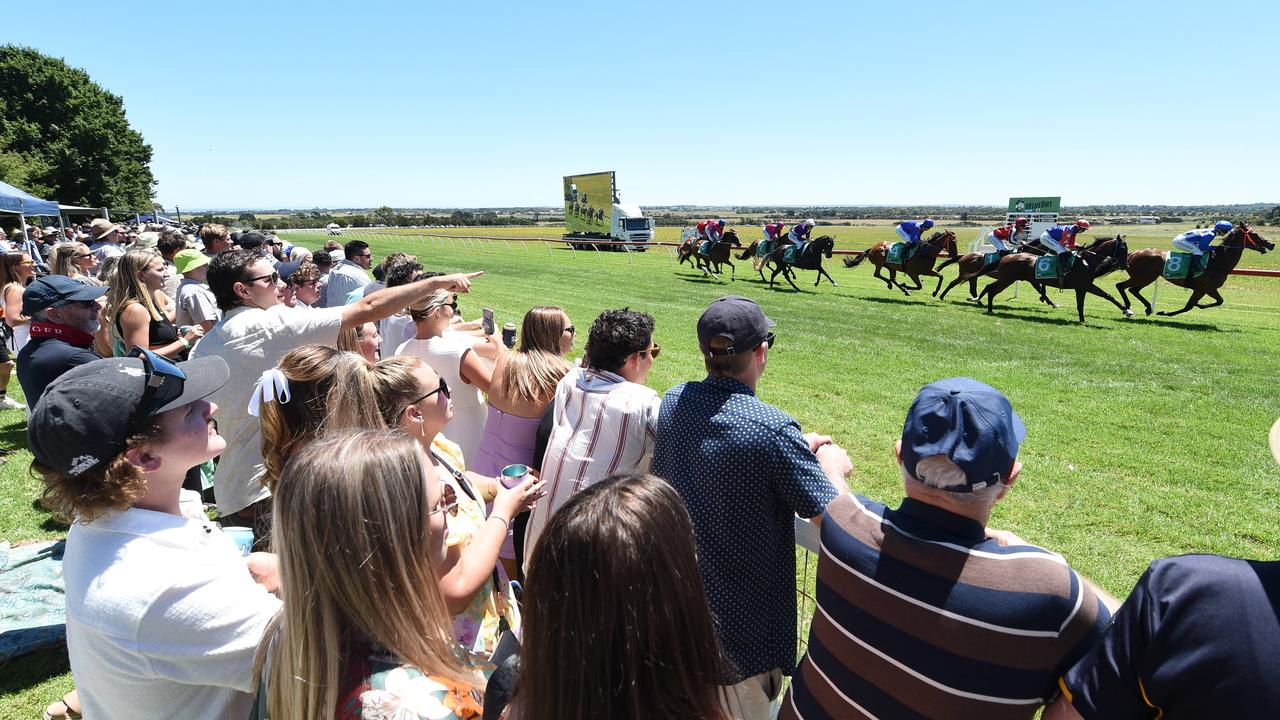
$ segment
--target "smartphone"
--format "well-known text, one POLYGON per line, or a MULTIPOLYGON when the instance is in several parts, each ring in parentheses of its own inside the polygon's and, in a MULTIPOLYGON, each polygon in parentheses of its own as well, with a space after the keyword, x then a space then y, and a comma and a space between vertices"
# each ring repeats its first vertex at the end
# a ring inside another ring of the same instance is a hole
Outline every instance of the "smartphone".
POLYGON ((494 311, 490 308, 482 308, 483 318, 483 331, 486 336, 493 335, 495 331, 494 316, 494 311))

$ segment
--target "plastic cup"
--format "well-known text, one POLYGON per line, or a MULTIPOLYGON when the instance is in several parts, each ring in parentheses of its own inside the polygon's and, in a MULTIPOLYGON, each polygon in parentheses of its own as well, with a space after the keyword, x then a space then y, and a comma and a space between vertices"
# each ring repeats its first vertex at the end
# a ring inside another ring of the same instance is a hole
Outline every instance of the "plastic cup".
POLYGON ((529 469, 527 465, 521 464, 512 464, 502 468, 500 480, 503 486, 509 489, 516 487, 523 483, 526 479, 529 473, 529 469))
POLYGON ((243 556, 248 557, 251 552, 254 539, 254 533, 252 529, 244 527, 236 527, 223 527, 223 532, 232 539, 243 556))

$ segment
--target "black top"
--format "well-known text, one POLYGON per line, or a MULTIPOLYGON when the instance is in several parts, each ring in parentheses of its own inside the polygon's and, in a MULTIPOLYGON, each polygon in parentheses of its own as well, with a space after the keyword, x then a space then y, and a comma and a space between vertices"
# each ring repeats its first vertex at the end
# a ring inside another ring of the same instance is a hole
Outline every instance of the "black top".
POLYGON ((51 382, 72 368, 100 359, 100 356, 88 347, 77 346, 57 338, 40 337, 30 339, 18 354, 17 359, 18 364, 17 375, 29 408, 34 408, 45 389, 51 382))
POLYGON ((1280 716, 1280 685, 1275 682, 1275 672, 1280 666, 1280 562, 1249 561, 1212 555, 1191 555, 1154 560, 1116 616, 1114 623, 1099 645, 1064 676, 1061 685, 1077 711, 1086 719, 1105 718, 1271 718, 1280 716))
MULTIPOLYGON (((148 349, 171 344, 179 339, 178 329, 173 322, 162 316, 161 320, 151 319, 148 326, 148 349)), ((114 325, 118 336, 123 341, 124 335, 118 314, 114 325)), ((180 360, 186 360, 190 349, 184 349, 172 359, 180 360)))

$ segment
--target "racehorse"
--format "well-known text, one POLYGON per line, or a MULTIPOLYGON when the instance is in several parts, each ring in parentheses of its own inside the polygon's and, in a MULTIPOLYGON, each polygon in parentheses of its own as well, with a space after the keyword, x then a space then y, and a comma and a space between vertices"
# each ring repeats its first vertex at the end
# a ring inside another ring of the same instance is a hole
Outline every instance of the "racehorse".
POLYGON ((722 264, 728 264, 731 269, 731 278, 736 280, 736 268, 730 259, 731 247, 743 247, 735 231, 731 229, 724 231, 723 235, 712 247, 709 253, 705 256, 697 251, 703 241, 696 236, 685 241, 678 250, 679 262, 683 263, 692 257, 694 259, 696 268, 703 271, 704 275, 708 273, 718 276, 722 271, 722 264))
MULTIPOLYGON (((1275 245, 1263 238, 1241 222, 1225 236, 1221 244, 1210 257, 1207 267, 1202 274, 1194 278, 1167 280, 1174 284, 1190 289, 1192 293, 1185 306, 1179 310, 1158 312, 1162 316, 1171 316, 1183 313, 1195 308, 1209 308, 1221 305, 1224 301, 1218 290, 1241 259, 1244 249, 1248 248, 1262 254, 1275 249, 1275 245), (1209 295, 1215 302, 1203 305, 1197 304, 1204 295, 1209 295)), ((1152 314, 1154 306, 1138 292, 1162 275, 1165 253, 1158 248, 1145 248, 1129 255, 1127 267, 1129 278, 1115 285, 1128 309, 1131 305, 1126 290, 1130 291, 1143 305, 1148 316, 1152 314)))
POLYGON ((941 287, 942 275, 934 270, 934 265, 940 253, 945 250, 953 261, 958 258, 954 232, 948 231, 935 232, 928 240, 920 242, 920 247, 904 264, 901 270, 913 280, 916 286, 909 288, 896 280, 896 275, 899 269, 886 264, 886 259, 891 243, 883 241, 878 243, 857 258, 843 260, 846 267, 855 268, 864 260, 868 259, 877 267, 873 276, 885 282, 889 289, 896 287, 909 296, 909 290, 922 290, 921 275, 937 278, 937 286, 934 292, 935 296, 941 287), (880 272, 887 268, 891 276, 886 279, 880 272))
POLYGON ((1114 238, 1100 238, 1086 248, 1080 249, 1080 257, 1075 266, 1060 279, 1039 280, 1035 279, 1035 264, 1040 256, 1024 252, 1007 255, 998 262, 994 280, 984 288, 978 298, 986 297, 988 314, 993 312, 992 303, 995 296, 1015 282, 1022 280, 1032 284, 1040 294, 1040 300, 1053 307, 1057 307, 1044 292, 1044 285, 1076 290, 1079 322, 1085 323, 1083 311, 1086 294, 1094 294, 1106 299, 1119 308, 1128 317, 1133 315, 1132 311, 1120 304, 1117 300, 1094 284, 1096 278, 1127 264, 1128 256, 1127 244, 1121 236, 1114 238))
MULTIPOLYGON (((977 281, 979 277, 993 275, 1000 261, 987 265, 985 261, 986 252, 969 253, 958 259, 948 259, 935 269, 939 271, 954 263, 959 267, 959 275, 938 295, 939 299, 945 299, 946 294, 957 285, 968 281, 970 288, 969 301, 978 301, 977 281)), ((1043 255, 1048 251, 1034 239, 1028 242, 1019 243, 1017 252, 1026 252, 1038 256, 1043 255)), ((1038 282, 1032 282, 1045 302, 1051 304, 1038 282)), ((1110 265, 1102 274, 1116 269, 1116 265, 1110 265)), ((1121 240, 1124 236, 1118 235, 1116 239, 1121 240)))
MULTIPOLYGON (((736 257, 740 260, 750 260, 754 268, 760 275, 762 281, 766 280, 762 271, 769 267, 771 263, 770 258, 768 253, 759 253, 760 240, 755 240, 740 254, 736 257)), ((775 250, 782 241, 781 240, 774 243, 775 250)))
POLYGON ((771 288, 780 271, 793 289, 800 290, 793 281, 794 275, 790 268, 794 267, 800 269, 817 271, 816 287, 824 276, 835 286, 835 281, 822 266, 822 257, 831 258, 835 240, 829 236, 821 236, 807 243, 796 262, 792 263, 785 259, 786 251, 791 245, 783 244, 771 251, 762 264, 772 263, 775 267, 769 279, 771 288))

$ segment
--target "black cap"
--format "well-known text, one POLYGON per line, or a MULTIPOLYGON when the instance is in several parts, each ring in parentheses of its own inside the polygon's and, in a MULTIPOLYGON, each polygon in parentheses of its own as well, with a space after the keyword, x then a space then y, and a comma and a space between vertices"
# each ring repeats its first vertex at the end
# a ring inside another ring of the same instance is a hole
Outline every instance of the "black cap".
POLYGON ((208 396, 222 387, 230 376, 228 366, 220 356, 208 356, 174 365, 161 358, 149 361, 153 368, 149 377, 143 357, 120 357, 97 360, 71 369, 50 384, 33 409, 28 425, 28 445, 38 462, 73 477, 125 451, 128 437, 152 417, 208 396), (151 407, 140 407, 145 397, 151 407))
POLYGON ((86 285, 63 275, 50 274, 34 281, 25 290, 23 294, 22 314, 29 316, 47 309, 64 305, 72 302, 94 300, 106 294, 110 288, 103 286, 86 285))
POLYGON ((266 236, 259 232, 253 231, 242 233, 238 241, 239 246, 244 249, 259 249, 262 245, 266 244, 266 236))
POLYGON ((698 321, 697 331, 700 348, 705 357, 733 355, 754 350, 767 338, 770 328, 776 324, 768 318, 756 302, 744 297, 731 295, 719 298, 710 304, 698 321), (711 350, 711 339, 721 336, 728 341, 724 346, 718 343, 715 350, 711 350))

